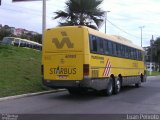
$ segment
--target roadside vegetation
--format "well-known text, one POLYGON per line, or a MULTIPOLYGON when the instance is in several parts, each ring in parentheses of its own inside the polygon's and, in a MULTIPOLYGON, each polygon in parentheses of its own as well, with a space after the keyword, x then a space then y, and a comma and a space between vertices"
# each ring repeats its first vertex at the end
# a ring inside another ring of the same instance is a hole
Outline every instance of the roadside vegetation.
POLYGON ((15 95, 34 92, 46 90, 48 89, 42 85, 41 78, 41 52, 36 50, 18 47, 12 46, 0 45, 0 97, 15 95))
POLYGON ((156 76, 160 75, 160 72, 156 71, 152 71, 150 75, 150 73, 151 72, 147 71, 147 76, 156 76))

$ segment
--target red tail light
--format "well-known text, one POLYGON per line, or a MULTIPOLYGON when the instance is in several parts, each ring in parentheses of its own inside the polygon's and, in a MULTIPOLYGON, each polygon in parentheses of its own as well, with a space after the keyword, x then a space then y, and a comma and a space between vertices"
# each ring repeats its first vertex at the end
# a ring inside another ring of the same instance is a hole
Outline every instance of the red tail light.
POLYGON ((83 67, 83 71, 84 77, 87 76, 89 76, 89 64, 84 64, 83 67))

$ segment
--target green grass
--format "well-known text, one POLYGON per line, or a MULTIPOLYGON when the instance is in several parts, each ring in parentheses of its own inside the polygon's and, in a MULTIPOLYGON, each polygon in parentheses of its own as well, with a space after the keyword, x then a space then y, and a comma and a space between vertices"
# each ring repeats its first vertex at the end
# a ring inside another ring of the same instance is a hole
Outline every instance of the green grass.
POLYGON ((46 90, 48 89, 42 85, 41 78, 41 53, 42 52, 31 49, 23 48, 12 46, 0 45, 0 97, 3 97, 8 96, 21 94, 34 92, 46 90))
POLYGON ((154 71, 151 72, 151 75, 149 71, 147 71, 147 76, 156 76, 160 75, 160 72, 154 71))

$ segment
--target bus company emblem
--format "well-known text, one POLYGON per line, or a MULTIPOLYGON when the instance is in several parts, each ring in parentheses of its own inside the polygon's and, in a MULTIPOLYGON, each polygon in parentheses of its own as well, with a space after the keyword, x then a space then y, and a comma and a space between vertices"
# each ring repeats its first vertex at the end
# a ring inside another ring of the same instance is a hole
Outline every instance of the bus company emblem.
POLYGON ((52 40, 52 44, 53 42, 58 49, 62 49, 64 46, 66 44, 68 48, 74 48, 74 44, 72 43, 71 42, 70 38, 68 37, 66 32, 61 32, 61 34, 63 37, 61 41, 58 40, 58 38, 53 38, 52 40))
POLYGON ((105 70, 104 68, 103 76, 108 76, 110 74, 111 68, 111 64, 109 58, 106 63, 105 70))
POLYGON ((72 75, 76 74, 76 70, 77 72, 76 68, 72 67, 59 67, 59 66, 56 68, 50 68, 50 74, 59 75, 71 75, 72 73, 72 75))

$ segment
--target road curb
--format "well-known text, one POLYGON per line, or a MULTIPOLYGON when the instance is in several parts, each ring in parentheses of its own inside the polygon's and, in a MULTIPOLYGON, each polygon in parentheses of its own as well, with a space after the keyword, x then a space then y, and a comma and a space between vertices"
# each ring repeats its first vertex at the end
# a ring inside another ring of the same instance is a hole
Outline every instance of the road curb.
POLYGON ((8 100, 21 98, 26 97, 34 96, 39 95, 52 93, 57 92, 65 91, 65 89, 60 89, 56 90, 52 90, 40 92, 33 93, 29 93, 25 94, 12 96, 4 97, 0 98, 0 102, 3 101, 8 100))
POLYGON ((147 76, 147 78, 152 78, 157 77, 159 76, 147 76))

